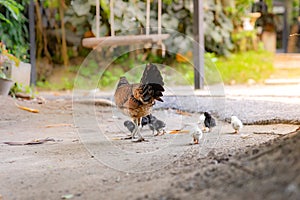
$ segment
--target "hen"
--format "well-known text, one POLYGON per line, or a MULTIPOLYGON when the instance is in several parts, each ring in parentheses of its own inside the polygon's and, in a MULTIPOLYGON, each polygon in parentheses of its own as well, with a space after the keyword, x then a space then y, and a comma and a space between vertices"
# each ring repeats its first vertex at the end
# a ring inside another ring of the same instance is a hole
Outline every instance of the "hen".
POLYGON ((124 114, 130 117, 134 123, 135 127, 128 139, 132 139, 133 141, 144 141, 144 138, 140 135, 141 125, 141 121, 142 117, 149 115, 156 100, 163 102, 161 98, 163 96, 162 92, 164 92, 164 85, 163 78, 161 74, 156 65, 150 63, 147 64, 142 76, 140 83, 133 84, 129 84, 128 80, 124 77, 120 77, 120 79, 115 92, 114 97, 116 105, 121 111, 124 114), (135 140, 135 136, 139 137, 135 140))

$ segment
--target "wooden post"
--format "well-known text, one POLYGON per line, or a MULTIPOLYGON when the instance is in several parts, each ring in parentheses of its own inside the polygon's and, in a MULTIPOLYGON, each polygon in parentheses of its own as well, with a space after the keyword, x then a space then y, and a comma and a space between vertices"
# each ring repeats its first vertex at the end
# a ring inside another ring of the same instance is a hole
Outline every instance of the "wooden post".
POLYGON ((100 36, 100 3, 99 1, 101 0, 96 0, 96 38, 99 38, 100 36))
POLYGON ((115 36, 114 21, 114 0, 110 0, 110 22, 111 32, 111 36, 115 36))
POLYGON ((147 5, 146 10, 146 35, 149 35, 150 31, 150 0, 147 0, 147 4, 146 7, 147 5))
POLYGON ((288 42, 289 32, 288 15, 288 3, 290 3, 286 0, 284 3, 284 8, 283 25, 282 42, 283 52, 286 53, 287 53, 288 42))
POLYGON ((203 1, 205 0, 193 0, 194 6, 193 24, 194 40, 195 40, 193 50, 194 71, 194 88, 197 89, 203 89, 204 87, 204 25, 203 27, 204 22, 204 18, 203 1))
POLYGON ((160 36, 161 32, 161 28, 162 24, 161 23, 162 9, 162 0, 158 0, 158 33, 160 36))
POLYGON ((62 35, 61 40, 62 49, 61 50, 64 66, 65 67, 67 67, 69 63, 69 58, 67 53, 67 49, 66 34, 64 19, 65 2, 65 0, 61 0, 60 3, 59 12, 61 23, 61 31, 62 35))
POLYGON ((28 8, 29 22, 29 30, 30 54, 31 71, 30 78, 30 83, 31 85, 35 85, 36 83, 36 52, 35 33, 35 18, 34 11, 35 7, 34 0, 30 0, 30 3, 28 8))

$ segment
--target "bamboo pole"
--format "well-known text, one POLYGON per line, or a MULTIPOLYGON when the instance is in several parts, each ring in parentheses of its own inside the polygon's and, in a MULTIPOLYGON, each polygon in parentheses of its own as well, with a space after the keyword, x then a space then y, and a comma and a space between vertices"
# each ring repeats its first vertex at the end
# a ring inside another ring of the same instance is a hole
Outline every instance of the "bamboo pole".
POLYGON ((96 0, 96 38, 99 38, 100 36, 100 0, 96 0))
POLYGON ((150 31, 150 0, 147 0, 146 15, 146 35, 149 35, 150 31))
POLYGON ((112 0, 110 0, 110 20, 111 32, 111 36, 115 36, 114 23, 114 1, 112 0))

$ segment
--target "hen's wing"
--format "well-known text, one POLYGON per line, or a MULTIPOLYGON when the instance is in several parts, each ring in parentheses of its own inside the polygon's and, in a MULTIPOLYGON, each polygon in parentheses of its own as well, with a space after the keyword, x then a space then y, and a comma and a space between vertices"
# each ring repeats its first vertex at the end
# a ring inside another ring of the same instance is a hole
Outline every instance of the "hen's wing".
POLYGON ((132 95, 133 85, 130 85, 126 78, 127 77, 120 77, 120 79, 118 83, 117 88, 114 95, 116 105, 120 108, 124 107, 123 106, 129 99, 132 95))

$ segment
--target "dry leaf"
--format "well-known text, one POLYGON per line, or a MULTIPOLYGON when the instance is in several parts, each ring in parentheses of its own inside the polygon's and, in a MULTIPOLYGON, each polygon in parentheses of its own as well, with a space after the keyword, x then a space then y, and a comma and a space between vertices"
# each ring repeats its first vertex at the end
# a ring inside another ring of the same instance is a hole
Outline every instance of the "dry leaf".
POLYGON ((111 138, 111 140, 122 140, 122 138, 111 138))
POLYGON ((176 110, 176 113, 181 115, 190 116, 193 114, 183 111, 179 110, 176 110))
POLYGON ((35 113, 39 113, 39 110, 26 107, 18 105, 17 103, 14 104, 20 109, 30 112, 35 113))
POLYGON ((180 130, 176 129, 178 130, 173 130, 169 131, 169 134, 174 134, 185 133, 189 133, 189 131, 187 130, 180 130))

